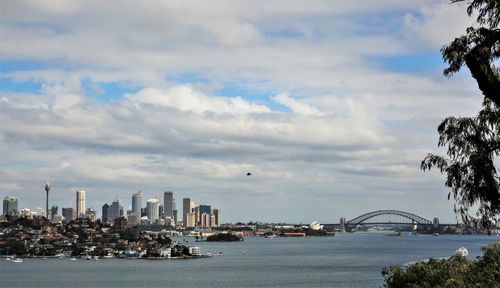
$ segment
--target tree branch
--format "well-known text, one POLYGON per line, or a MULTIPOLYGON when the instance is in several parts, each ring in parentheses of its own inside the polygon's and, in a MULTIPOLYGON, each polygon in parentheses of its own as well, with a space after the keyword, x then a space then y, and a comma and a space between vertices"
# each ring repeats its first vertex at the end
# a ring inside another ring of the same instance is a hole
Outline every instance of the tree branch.
POLYGON ((488 34, 483 41, 470 50, 465 56, 465 60, 466 64, 470 70, 472 75, 476 80, 480 89, 485 97, 493 101, 496 105, 500 107, 500 80, 494 72, 491 66, 490 60, 491 56, 491 50, 496 43, 500 41, 500 30, 488 30, 488 34))

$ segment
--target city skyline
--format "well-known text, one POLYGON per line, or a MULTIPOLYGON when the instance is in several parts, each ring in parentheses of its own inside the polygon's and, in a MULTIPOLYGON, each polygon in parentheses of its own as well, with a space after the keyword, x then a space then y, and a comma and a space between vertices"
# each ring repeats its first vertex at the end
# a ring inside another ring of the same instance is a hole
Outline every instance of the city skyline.
POLYGON ((151 1, 146 4, 133 1, 108 1, 95 5, 80 1, 27 1, 4 1, 0 14, 3 41, 0 47, 0 164, 0 197, 17 196, 22 207, 45 207, 45 192, 40 183, 50 180, 49 206, 76 207, 75 190, 86 190, 86 206, 98 210, 119 194, 127 196, 140 190, 146 194, 142 202, 170 190, 208 204, 215 198, 226 221, 338 222, 339 217, 352 217, 377 209, 393 208, 454 222, 453 201, 448 201, 444 178, 439 172, 422 173, 419 162, 430 152, 438 154, 436 126, 447 116, 472 116, 480 109, 481 99, 477 86, 466 70, 445 79, 439 48, 464 32, 474 20, 466 15, 463 3, 450 5, 448 0, 302 1, 262 3, 258 1, 215 1, 210 4, 187 1, 151 1))

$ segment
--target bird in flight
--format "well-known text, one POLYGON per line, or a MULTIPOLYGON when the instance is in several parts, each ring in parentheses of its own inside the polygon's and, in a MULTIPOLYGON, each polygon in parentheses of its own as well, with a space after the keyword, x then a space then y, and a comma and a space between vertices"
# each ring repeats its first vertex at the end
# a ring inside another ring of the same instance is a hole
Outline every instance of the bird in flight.
POLYGON ((249 172, 245 175, 250 176, 253 174, 249 172))

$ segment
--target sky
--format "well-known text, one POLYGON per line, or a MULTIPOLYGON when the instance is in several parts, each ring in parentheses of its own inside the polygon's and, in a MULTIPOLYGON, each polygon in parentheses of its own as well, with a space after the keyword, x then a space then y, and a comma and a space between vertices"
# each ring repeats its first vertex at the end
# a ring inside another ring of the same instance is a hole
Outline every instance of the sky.
POLYGON ((162 196, 163 191, 173 191, 179 210, 184 196, 222 210, 222 222, 250 221, 307 223, 317 220, 323 223, 338 223, 340 217, 352 218, 373 210, 394 209, 412 212, 428 219, 439 217, 442 222, 454 223, 453 201, 448 201, 444 178, 439 172, 421 172, 419 163, 430 152, 443 154, 444 150, 437 147, 437 125, 447 116, 473 116, 481 109, 482 96, 466 69, 450 78, 441 75, 445 66, 438 51, 441 47, 463 33, 473 22, 462 5, 443 0, 223 1, 119 1, 5 0, 0 2, 0 195, 19 197, 19 206, 32 209, 45 206, 44 184, 47 180, 51 182, 50 205, 65 207, 75 206, 75 190, 86 190, 87 206, 100 211, 102 205, 120 197, 126 209, 131 205, 131 195, 141 189, 145 199, 162 196))

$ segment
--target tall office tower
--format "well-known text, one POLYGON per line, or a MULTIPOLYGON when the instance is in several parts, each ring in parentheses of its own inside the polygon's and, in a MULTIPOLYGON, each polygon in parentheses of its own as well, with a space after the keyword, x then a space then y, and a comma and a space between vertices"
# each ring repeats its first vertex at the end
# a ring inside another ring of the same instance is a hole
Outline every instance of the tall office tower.
POLYGON ((103 224, 107 224, 108 222, 108 215, 109 207, 110 207, 106 202, 102 207, 102 222, 103 224))
POLYGON ((183 225, 184 227, 188 227, 187 224, 187 217, 190 212, 191 214, 191 199, 189 198, 183 198, 183 225))
POLYGON ((194 206, 194 208, 192 204, 192 210, 195 216, 195 225, 201 225, 201 219, 200 215, 201 217, 199 206, 194 206))
POLYGON ((80 191, 76 191, 76 217, 78 218, 82 217, 85 212, 85 191, 81 190, 80 191))
POLYGON ((45 185, 46 197, 46 211, 45 209, 46 214, 46 218, 50 220, 51 220, 49 213, 49 203, 48 205, 49 201, 48 200, 49 196, 49 192, 51 188, 50 184, 47 181, 45 185))
POLYGON ((134 213, 139 217, 137 218, 141 218, 142 199, 142 193, 141 191, 137 191, 139 192, 133 194, 132 197, 132 213, 134 213))
MULTIPOLYGON (((210 219, 211 214, 212 210, 210 205, 199 205, 199 208, 200 222, 204 222, 202 221, 204 220, 202 215, 205 214, 209 215, 208 216, 208 219, 210 219)), ((206 227, 210 226, 210 220, 209 220, 205 223, 209 223, 206 225, 201 224, 203 223, 199 223, 203 226, 206 227)))
POLYGON ((194 227, 196 226, 195 219, 195 213, 188 213, 186 217, 186 222, 185 227, 194 227))
POLYGON ((178 219, 178 210, 173 210, 173 225, 171 225, 175 227, 177 225, 178 219))
POLYGON ((172 206, 174 205, 173 192, 169 191, 165 191, 167 192, 164 192, 164 218, 168 218, 172 219, 173 217, 173 210, 176 209, 172 206))
POLYGON ((213 209, 212 213, 215 219, 214 218, 215 227, 220 227, 221 221, 221 214, 220 209, 213 209))
POLYGON ((206 213, 202 213, 201 216, 201 223, 200 223, 202 227, 210 227, 211 225, 211 217, 210 217, 211 215, 206 213))
POLYGON ((62 213, 66 223, 71 221, 75 219, 76 219, 76 211, 75 209, 70 207, 71 208, 62 208, 62 213))
POLYGON ((154 199, 149 199, 147 202, 146 211, 147 209, 147 216, 151 224, 155 224, 159 219, 159 199, 153 198, 154 199))
POLYGON ((6 196, 3 201, 3 214, 6 215, 13 215, 18 214, 19 210, 18 209, 18 198, 14 197, 6 196))
POLYGON ((159 205, 159 215, 160 219, 165 219, 164 211, 164 207, 163 205, 159 205))
POLYGON ((119 199, 114 200, 108 209, 108 213, 107 217, 108 223, 114 223, 114 219, 119 217, 123 216, 123 207, 121 204, 119 199))
POLYGON ((56 205, 54 205, 52 206, 50 212, 51 210, 50 217, 51 221, 53 221, 55 216, 58 214, 58 206, 56 205))

